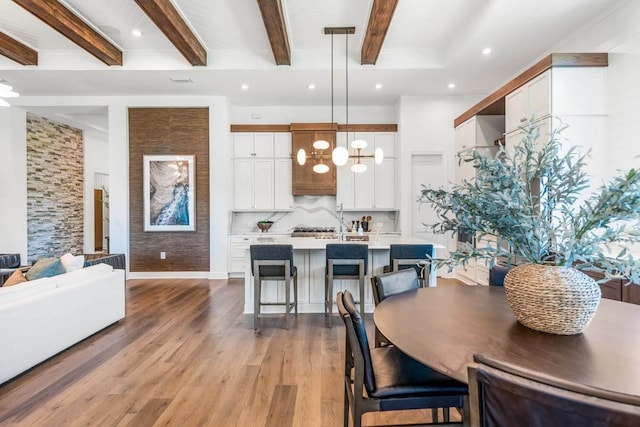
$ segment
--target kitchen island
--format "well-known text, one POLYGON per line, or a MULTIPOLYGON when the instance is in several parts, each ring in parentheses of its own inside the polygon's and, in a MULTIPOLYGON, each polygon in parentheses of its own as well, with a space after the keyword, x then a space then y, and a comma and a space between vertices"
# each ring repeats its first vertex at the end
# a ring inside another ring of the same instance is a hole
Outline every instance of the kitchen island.
MULTIPOLYGON (((365 312, 373 312, 374 307, 370 282, 370 276, 383 274, 383 267, 389 264, 389 249, 391 244, 429 244, 430 242, 414 238, 405 238, 398 236, 380 236, 380 240, 375 240, 372 235, 370 241, 341 241, 337 239, 319 239, 311 237, 298 237, 280 236, 268 237, 264 236, 254 244, 292 244, 294 252, 294 264, 298 270, 298 312, 303 313, 324 313, 325 248, 327 244, 342 243, 363 243, 369 246, 368 268, 365 286, 365 312)), ((262 298, 263 302, 284 302, 285 298, 284 281, 264 281, 262 298)), ((251 272, 250 254, 248 248, 246 252, 245 275, 245 298, 244 313, 253 313, 253 279, 251 272)), ((356 295, 358 291, 358 282, 354 280, 336 280, 334 284, 334 293, 347 289, 356 295)), ((276 306, 264 306, 261 312, 281 312, 285 308, 276 306)), ((436 272, 432 271, 429 278, 430 286, 436 286, 436 272)), ((437 258, 439 252, 445 249, 443 245, 434 244, 437 258)), ((338 312, 334 307, 334 313, 338 312)))

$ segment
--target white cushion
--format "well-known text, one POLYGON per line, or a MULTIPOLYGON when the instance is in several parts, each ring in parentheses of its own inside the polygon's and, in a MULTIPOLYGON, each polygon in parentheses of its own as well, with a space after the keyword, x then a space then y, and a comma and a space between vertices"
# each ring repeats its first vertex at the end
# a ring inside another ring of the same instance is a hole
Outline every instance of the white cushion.
POLYGON ((8 287, 0 287, 0 305, 23 298, 45 292, 56 288, 56 276, 52 277, 48 277, 26 282, 8 287))
POLYGON ((82 269, 84 266, 84 255, 75 256, 70 253, 67 253, 60 258, 62 264, 65 269, 65 272, 70 272, 82 269))
POLYGON ((113 266, 106 264, 101 263, 64 274, 63 275, 55 276, 57 287, 60 287, 80 282, 90 278, 100 276, 113 271, 113 266))

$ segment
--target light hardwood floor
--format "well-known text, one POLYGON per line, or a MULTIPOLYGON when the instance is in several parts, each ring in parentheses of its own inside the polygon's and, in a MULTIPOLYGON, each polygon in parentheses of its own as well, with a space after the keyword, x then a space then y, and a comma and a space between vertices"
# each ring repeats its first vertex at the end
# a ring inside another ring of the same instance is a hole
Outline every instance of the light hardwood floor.
MULTIPOLYGON (((127 317, 0 387, 0 426, 220 426, 311 427, 342 426, 343 402, 342 372, 344 345, 344 325, 335 317, 333 329, 326 328, 323 314, 301 314, 290 319, 290 330, 284 328, 283 318, 264 318, 261 334, 254 334, 251 316, 242 314, 244 287, 241 280, 130 280, 127 284, 127 317)), ((430 421, 430 411, 415 411, 411 413, 369 414, 364 417, 365 425, 430 421)), ((371 315, 367 315, 369 337, 374 336, 371 315)))

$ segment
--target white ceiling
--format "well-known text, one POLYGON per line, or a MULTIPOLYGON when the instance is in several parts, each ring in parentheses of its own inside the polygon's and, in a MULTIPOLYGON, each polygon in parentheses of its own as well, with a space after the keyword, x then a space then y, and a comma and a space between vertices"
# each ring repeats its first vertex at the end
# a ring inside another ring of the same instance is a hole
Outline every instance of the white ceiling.
MULTIPOLYGON (((39 66, 24 66, 0 56, 0 76, 23 95, 225 95, 235 105, 325 105, 330 98, 330 37, 323 34, 324 26, 356 26, 356 32, 349 40, 349 101, 351 105, 393 105, 401 95, 486 95, 558 46, 559 42, 586 28, 629 0, 400 0, 376 65, 359 65, 360 51, 372 0, 282 0, 291 48, 292 66, 276 66, 256 0, 172 0, 208 51, 208 66, 192 68, 132 0, 69 0, 63 1, 124 51, 123 67, 108 67, 11 1, 0 0, 0 29, 39 51, 39 66), (172 78, 191 78, 194 83, 171 83, 172 78), (136 38, 131 35, 132 28, 141 29, 144 37, 136 38), (483 47, 492 47, 493 53, 487 56, 480 54, 483 47), (308 83, 316 83, 314 92, 307 89, 308 83), (239 88, 244 82, 250 86, 246 92, 239 88), (455 89, 446 88, 449 82, 455 82, 455 89), (378 82, 384 86, 379 90, 373 88, 378 82)), ((335 82, 336 103, 344 103, 344 36, 335 36, 335 82)))

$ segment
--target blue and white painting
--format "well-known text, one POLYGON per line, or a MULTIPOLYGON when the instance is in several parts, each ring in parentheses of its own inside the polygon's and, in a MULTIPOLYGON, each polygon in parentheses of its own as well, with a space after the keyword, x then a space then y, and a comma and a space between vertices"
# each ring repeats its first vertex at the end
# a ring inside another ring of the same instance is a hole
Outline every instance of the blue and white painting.
POLYGON ((145 231, 195 231, 194 196, 194 156, 144 156, 145 231))

